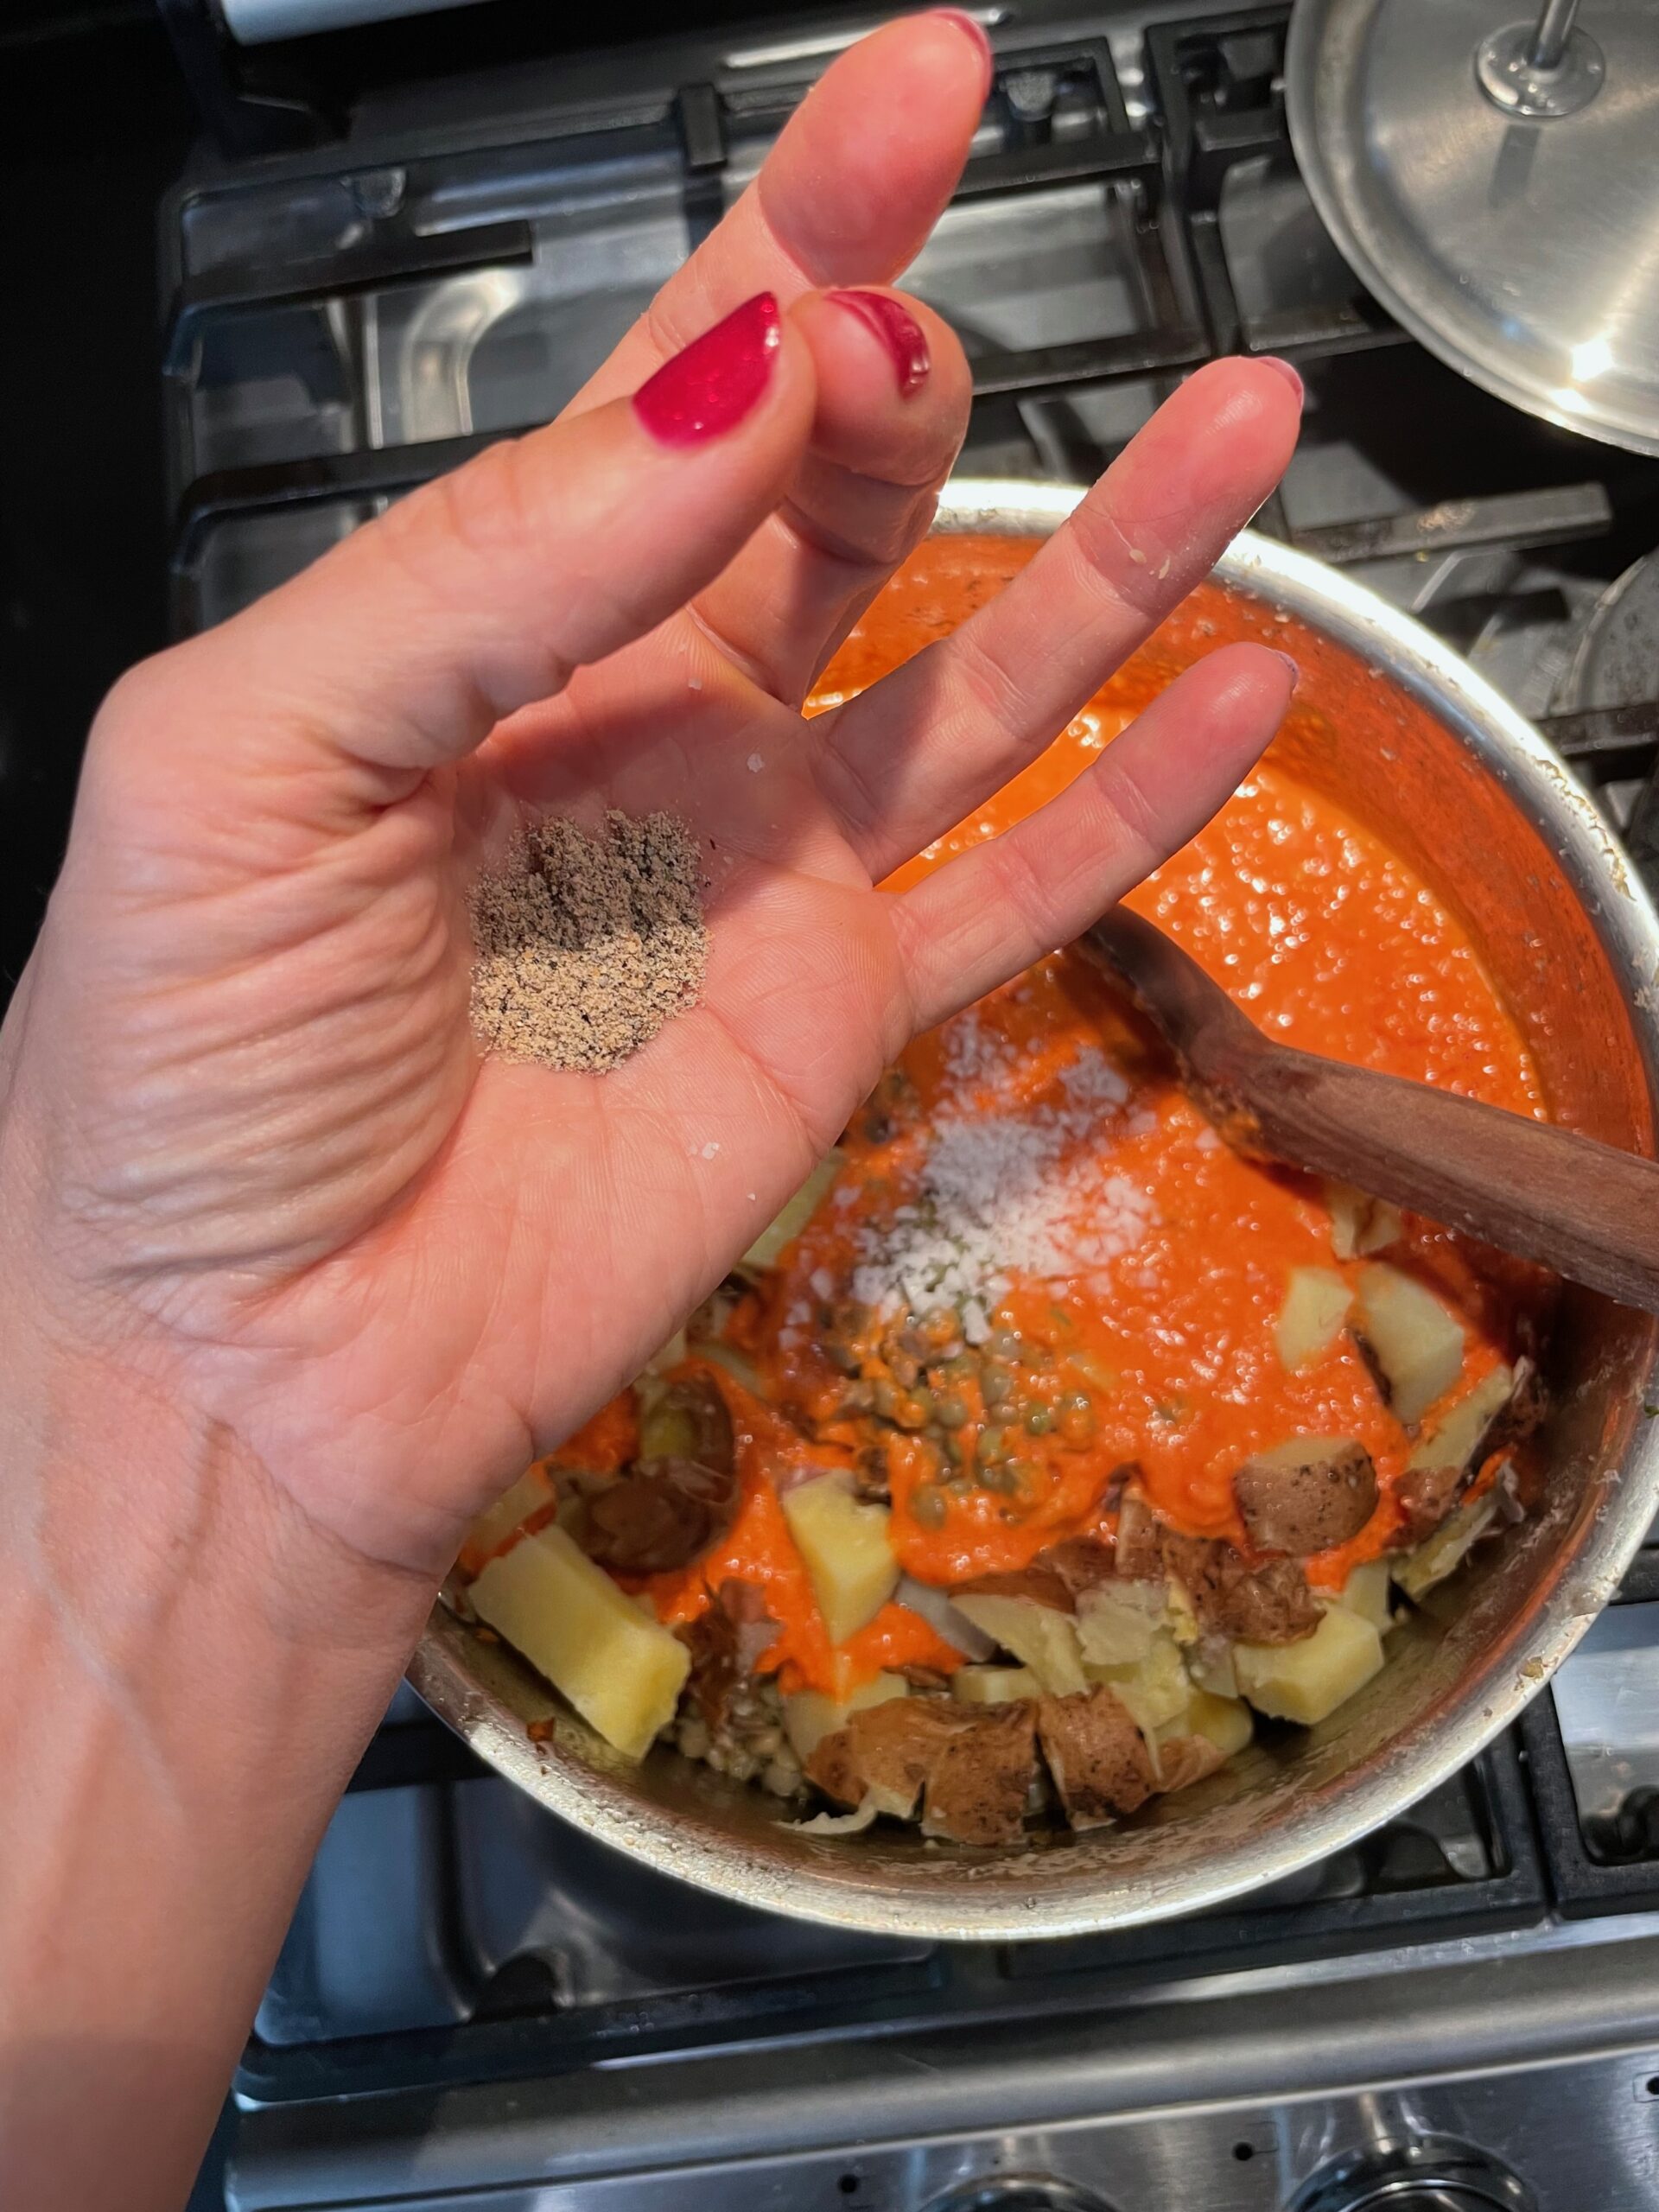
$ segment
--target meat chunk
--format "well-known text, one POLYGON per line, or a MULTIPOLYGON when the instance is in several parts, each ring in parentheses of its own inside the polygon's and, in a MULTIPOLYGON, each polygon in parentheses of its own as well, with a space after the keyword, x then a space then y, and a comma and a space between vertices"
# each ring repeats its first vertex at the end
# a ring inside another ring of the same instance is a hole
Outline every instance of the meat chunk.
POLYGON ((729 1472, 734 1465, 735 1442, 730 1414, 720 1389, 710 1375, 696 1374, 665 1386, 641 1413, 638 1459, 642 1463, 674 1459, 685 1459, 715 1471, 729 1472))
POLYGON ((670 1385, 641 1419, 640 1456, 613 1481, 601 1486, 587 1480, 573 1485, 569 1534, 592 1560, 614 1573, 643 1574, 677 1571, 707 1552, 731 1526, 740 1501, 734 1433, 726 1403, 712 1378, 696 1376, 670 1385))
POLYGON ((691 1563, 713 1546, 731 1525, 739 1503, 740 1487, 734 1471, 714 1470, 688 1459, 672 1458, 639 1464, 614 1483, 588 1497, 570 1533, 594 1562, 618 1574, 647 1574, 675 1571, 691 1563))
POLYGON ((1155 1787, 1152 1760, 1144 1738, 1125 1707, 1109 1686, 1100 1685, 1087 1691, 1060 1698, 1046 1696, 1037 1702, 1036 1727, 1044 1756, 1070 1826, 1079 1831, 1094 1827, 1139 1808, 1155 1787))
POLYGON ((766 1613, 765 1592, 756 1585, 729 1578, 722 1582, 715 1603, 680 1633, 693 1658, 688 1688, 710 1731, 718 1732, 725 1720, 735 1691, 753 1676, 757 1661, 780 1633, 780 1624, 766 1613))
POLYGON ((1114 1548, 1096 1537, 1079 1536, 1066 1539, 1039 1554, 1033 1565, 1054 1576, 1065 1587, 1073 1601, 1085 1591, 1111 1580, 1117 1570, 1114 1548))
POLYGON ((1154 1580, 1165 1573, 1164 1541, 1166 1533, 1141 1497, 1128 1491, 1122 1497, 1116 1544, 1116 1570, 1120 1575, 1142 1580, 1154 1580))
POLYGON ((926 1777, 922 1827, 925 1834, 976 1847, 1019 1843, 1036 1766, 1034 1705, 1029 1699, 999 1705, 975 1717, 973 1724, 940 1745, 926 1777))
POLYGON ((1300 1566, 1290 1559, 1272 1559, 1249 1568, 1236 1547, 1224 1540, 1189 1538, 1165 1531, 1164 1550, 1169 1571, 1185 1590, 1202 1627, 1224 1637, 1271 1643, 1294 1642, 1314 1632, 1322 1616, 1300 1566))
POLYGON ((1412 1548, 1426 1541, 1443 1522, 1458 1498, 1465 1478, 1463 1468, 1454 1465, 1408 1469, 1396 1481, 1393 1494, 1402 1515, 1401 1525, 1393 1541, 1394 1548, 1412 1548))
POLYGON ((1226 1755, 1217 1745, 1203 1735, 1193 1734, 1169 1739, 1160 1746, 1160 1789, 1168 1794, 1190 1787, 1215 1772, 1226 1764, 1226 1755))
POLYGON ((976 1724, 969 1710, 940 1699, 902 1697, 852 1713, 844 1726, 821 1739, 806 1763, 806 1777, 834 1800, 851 1808, 870 1798, 880 1812, 905 1820, 914 1816, 931 1770, 942 1750, 954 1738, 976 1724))
POLYGON ((1234 1494, 1250 1544, 1257 1549, 1304 1557, 1347 1542, 1363 1529, 1375 1510, 1378 1495, 1376 1471, 1369 1452, 1352 1438, 1296 1440, 1251 1457, 1234 1476, 1234 1494))
POLYGON ((955 1600, 965 1596, 1009 1598, 1025 1599, 1053 1611, 1070 1612, 1075 1608, 1072 1591, 1065 1577, 1048 1561, 1046 1554, 1041 1554, 1025 1568, 987 1574, 957 1586, 950 1594, 955 1600))

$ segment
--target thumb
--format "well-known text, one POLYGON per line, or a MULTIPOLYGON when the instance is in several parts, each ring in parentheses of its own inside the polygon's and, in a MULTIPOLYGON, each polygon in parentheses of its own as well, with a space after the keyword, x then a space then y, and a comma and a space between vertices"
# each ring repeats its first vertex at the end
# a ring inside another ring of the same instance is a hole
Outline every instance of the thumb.
POLYGON ((487 450, 459 471, 424 486, 241 615, 135 671, 117 689, 122 712, 105 715, 124 733, 137 721, 165 729, 173 766, 181 743, 202 755, 189 765, 216 782, 264 769, 290 783, 320 767, 331 791, 378 807, 436 766, 470 752, 505 715, 560 691, 575 668, 608 655, 655 627, 717 575, 782 497, 810 439, 817 398, 810 352, 766 292, 749 300, 668 361, 635 394, 487 450))

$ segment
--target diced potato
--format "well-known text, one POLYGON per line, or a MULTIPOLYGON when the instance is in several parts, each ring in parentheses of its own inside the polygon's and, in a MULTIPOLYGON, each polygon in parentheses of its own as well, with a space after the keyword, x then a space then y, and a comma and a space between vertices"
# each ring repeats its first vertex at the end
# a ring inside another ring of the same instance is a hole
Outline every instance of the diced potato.
POLYGON ((901 1572, 889 1540, 889 1512, 887 1507, 857 1499, 845 1477, 836 1473, 817 1478, 787 1492, 781 1502, 785 1521, 807 1570, 830 1642, 839 1644, 868 1624, 892 1596, 901 1572))
POLYGON ((842 1154, 834 1150, 813 1169, 806 1180, 744 1254, 739 1265, 741 1269, 756 1271, 773 1266, 786 1246, 800 1234, 834 1182, 842 1162, 842 1154))
POLYGON ((1388 1202, 1372 1198, 1347 1185, 1332 1180, 1325 1182, 1325 1195, 1332 1217, 1332 1247, 1336 1258, 1347 1260, 1372 1254, 1396 1241, 1403 1232, 1403 1219, 1398 1209, 1388 1202))
POLYGON ((1408 1461, 1408 1469, 1469 1468, 1485 1434, 1510 1400, 1514 1383, 1514 1370, 1501 1363, 1442 1418, 1432 1432, 1415 1446, 1408 1461))
POLYGON ((1077 1625, 1072 1616, 1027 1598, 961 1592, 953 1600, 960 1611, 1035 1675, 1045 1691, 1058 1697, 1075 1694, 1088 1688, 1081 1656, 1077 1625))
POLYGON ((1154 1581, 1122 1579, 1081 1591, 1077 1599, 1077 1636, 1084 1662, 1102 1665, 1133 1663, 1147 1656, 1168 1610, 1168 1586, 1154 1581))
POLYGON ((791 1746, 804 1763, 824 1737, 843 1726, 850 1713, 909 1694, 909 1686, 902 1675, 883 1671, 855 1690, 846 1700, 838 1700, 820 1691, 807 1688, 783 1698, 784 1726, 791 1746))
POLYGON ((1194 1688, 1174 1637, 1160 1630, 1145 1657, 1128 1665, 1085 1666, 1090 1681, 1109 1684, 1145 1733, 1151 1734, 1178 1721, 1191 1704, 1194 1688))
POLYGON ((469 1589, 477 1613, 538 1669, 599 1733, 629 1758, 639 1758, 673 1715, 690 1665, 685 1644, 627 1595, 559 1529, 553 1526, 524 1540, 485 1567, 469 1589))
POLYGON ((1168 1593, 1164 1624, 1182 1646, 1192 1646, 1199 1642, 1201 1631, 1197 1614, 1189 1594, 1178 1579, 1172 1576, 1168 1583, 1168 1593))
POLYGON ((1399 1240, 1404 1232, 1404 1218, 1399 1209, 1387 1201, 1373 1198, 1370 1203, 1369 1212, 1357 1234, 1356 1246, 1357 1255, 1366 1256, 1379 1251, 1399 1240))
POLYGON ((1238 1698, 1214 1695, 1200 1690, 1195 1692, 1179 1727, 1185 1732, 1204 1736, 1227 1758, 1243 1749, 1253 1738, 1253 1720, 1249 1706, 1238 1698))
POLYGON ((1337 1601, 1346 1609, 1370 1623, 1380 1635, 1386 1635, 1393 1625, 1390 1599, 1390 1573, 1388 1560, 1380 1559, 1361 1564, 1351 1570, 1337 1601))
POLYGON ((1279 1357, 1286 1369, 1292 1372, 1313 1362, 1329 1350, 1340 1336, 1353 1302, 1353 1294, 1344 1279, 1333 1269, 1300 1266, 1291 1270, 1286 1296, 1274 1325, 1274 1338, 1279 1357))
POLYGON ((1398 1420, 1410 1427, 1456 1382, 1463 1364, 1464 1338, 1461 1325, 1433 1294, 1415 1280, 1383 1263, 1373 1263, 1361 1271, 1357 1295, 1357 1326, 1386 1382, 1390 1407, 1398 1420))
POLYGON ((990 1664, 971 1664, 958 1669, 950 1678, 952 1695, 969 1704, 999 1704, 1042 1695, 1042 1686, 1034 1673, 1026 1667, 990 1664))
POLYGON ((1199 1691, 1224 1700, 1236 1700, 1239 1694, 1231 1642, 1220 1637, 1211 1637, 1186 1653, 1186 1665, 1191 1677, 1199 1691))
POLYGON ((1497 1511, 1497 1497, 1495 1487, 1461 1504, 1424 1543, 1393 1568, 1393 1580, 1413 1599, 1420 1599, 1429 1589, 1447 1578, 1460 1566, 1471 1548, 1490 1526, 1497 1511))
POLYGON ((471 1557, 486 1558, 495 1552, 529 1515, 550 1502, 554 1488, 542 1463, 537 1462, 518 1478, 498 1501, 474 1521, 467 1534, 464 1550, 471 1557))
POLYGON ((1376 1674, 1383 1665, 1382 1643, 1376 1628, 1356 1613, 1338 1605, 1326 1610, 1313 1636, 1289 1645, 1261 1645, 1238 1641, 1233 1651, 1242 1694, 1257 1709, 1272 1716, 1312 1726, 1336 1710, 1376 1674))

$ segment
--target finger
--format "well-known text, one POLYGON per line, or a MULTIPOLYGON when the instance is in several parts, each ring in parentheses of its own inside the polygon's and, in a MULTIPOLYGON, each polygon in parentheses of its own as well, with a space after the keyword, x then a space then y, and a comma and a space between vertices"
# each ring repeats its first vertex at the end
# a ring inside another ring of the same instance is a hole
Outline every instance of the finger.
POLYGON ((1300 380, 1281 365, 1262 360, 1216 362, 1196 373, 1128 445, 1065 524, 1010 584, 957 630, 812 726, 816 773, 823 793, 874 879, 879 880, 1002 785, 1049 742, 1126 658, 1208 573, 1229 541, 1270 492, 1291 454, 1300 416, 1300 380))
POLYGON ((576 410, 634 388, 656 366, 756 289, 771 289, 785 304, 818 287, 887 283, 916 256, 954 190, 992 82, 991 51, 983 32, 964 14, 948 10, 899 19, 860 41, 833 61, 786 124, 757 175, 702 245, 669 281, 571 406, 576 410))
POLYGON ((931 526, 938 496, 965 435, 971 399, 971 373, 954 332, 920 302, 874 287, 807 295, 789 318, 814 355, 818 399, 810 445, 784 504, 695 604, 698 619, 755 681, 796 706, 859 613, 931 526))
POLYGON ((1188 670, 1116 740, 1090 770, 1023 823, 956 858, 895 899, 893 918, 906 969, 916 1031, 930 1027, 1077 936, 1200 828, 1229 798, 1273 735, 1288 703, 1295 677, 1294 663, 1266 647, 1226 646, 1188 670))
POLYGON ((188 679, 196 696, 257 702, 239 709, 230 748, 215 732, 214 771, 229 762, 245 785, 262 766, 302 786, 307 766, 321 767, 332 799, 342 765, 359 772, 344 785, 353 803, 385 804, 424 772, 474 748, 504 715, 559 691, 577 665, 601 658, 659 624, 722 569, 782 495, 804 451, 817 404, 811 353, 764 294, 696 342, 636 395, 488 453, 413 496, 243 615, 165 658, 154 678, 162 711, 174 679, 188 679))

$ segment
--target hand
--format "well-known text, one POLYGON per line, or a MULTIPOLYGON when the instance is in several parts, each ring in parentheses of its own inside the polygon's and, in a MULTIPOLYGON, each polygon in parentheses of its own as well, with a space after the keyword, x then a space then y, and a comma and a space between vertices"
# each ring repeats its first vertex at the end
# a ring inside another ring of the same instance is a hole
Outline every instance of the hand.
POLYGON ((20 1268, 48 1332, 121 1360, 226 1432, 314 1529, 367 1559, 435 1575, 476 1510, 641 1365, 799 1181, 905 1040, 1075 933, 1198 827, 1233 788, 1278 723, 1291 680, 1279 656, 1235 646, 1193 668, 1041 818, 894 898, 871 887, 1033 757, 1210 566, 1278 479, 1298 426, 1294 379, 1271 364, 1217 364, 1179 391, 1018 581, 960 631, 858 699, 809 724, 797 709, 817 670, 926 524, 965 427, 970 378, 957 340, 924 306, 906 302, 931 366, 908 394, 868 314, 832 288, 883 286, 916 251, 950 192, 982 104, 986 57, 957 19, 923 16, 883 29, 838 60, 789 126, 755 184, 559 422, 418 493, 245 614, 133 671, 98 718, 65 869, 5 1032, 0 1184, 26 1241, 20 1268), (714 886, 704 998, 622 1068, 599 1077, 481 1060, 468 1030, 467 883, 529 814, 607 805, 679 814, 702 839, 714 886), (694 436, 671 372, 640 406, 627 395, 696 343, 721 422, 694 436))

